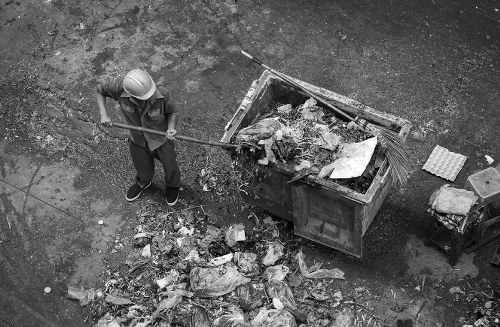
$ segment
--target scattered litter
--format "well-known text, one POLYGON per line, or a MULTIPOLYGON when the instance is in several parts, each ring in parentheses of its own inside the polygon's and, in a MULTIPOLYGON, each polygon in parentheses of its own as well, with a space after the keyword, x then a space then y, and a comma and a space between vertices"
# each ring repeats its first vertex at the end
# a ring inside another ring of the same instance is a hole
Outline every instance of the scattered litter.
POLYGON ((51 292, 51 288, 49 287, 45 287, 44 289, 44 293, 48 294, 49 293, 51 292))
POLYGON ((195 267, 190 272, 190 283, 192 291, 194 292, 196 296, 205 298, 208 297, 216 297, 224 295, 233 291, 238 286, 249 282, 251 280, 245 277, 234 268, 230 266, 222 266, 220 267, 209 268, 195 267))
POLYGON ((151 256, 151 248, 150 244, 148 244, 142 249, 141 256, 145 258, 150 258, 151 256))
POLYGON ((246 237, 245 236, 245 232, 244 228, 245 228, 243 224, 234 224, 229 227, 226 233, 225 240, 227 245, 232 248, 233 247, 240 241, 245 241, 246 237))
POLYGON ((268 266, 274 265, 276 261, 278 261, 283 255, 284 246, 280 242, 274 241, 267 244, 267 251, 265 256, 262 261, 263 265, 268 266))
POLYGON ((261 309, 256 316, 251 322, 252 326, 257 327, 296 327, 297 325, 295 318, 292 313, 287 310, 265 309, 261 309))
POLYGON ((485 159, 487 160, 488 164, 490 164, 490 165, 495 161, 491 156, 487 155, 485 155, 485 159))
POLYGON ((241 272, 246 273, 250 273, 258 270, 259 266, 257 262, 257 254, 255 253, 243 252, 237 252, 234 256, 234 260, 240 269, 241 272))
POLYGON ((228 308, 228 312, 220 317, 216 318, 213 322, 213 327, 245 327, 250 325, 242 310, 235 306, 231 306, 228 308))
POLYGON ((104 221, 103 220, 99 220, 98 223, 99 225, 103 225, 104 221))
POLYGON ((109 294, 105 296, 105 301, 112 304, 120 306, 132 305, 133 303, 130 299, 125 297, 112 295, 113 294, 109 294))
MULTIPOLYGON (((226 243, 226 233, 210 224, 205 225, 208 215, 202 210, 187 210, 163 212, 155 203, 145 202, 137 214, 141 222, 134 237, 129 240, 133 246, 125 262, 129 269, 109 271, 109 278, 101 290, 68 287, 68 298, 78 300, 89 318, 100 327, 119 326, 150 327, 164 325, 195 327, 224 326, 252 327, 263 326, 297 326, 298 321, 312 327, 325 326, 328 318, 331 323, 333 316, 322 313, 318 303, 337 313, 342 309, 343 295, 338 291, 334 293, 328 289, 328 283, 309 279, 314 278, 332 277, 332 273, 318 263, 304 269, 296 256, 298 249, 284 241, 286 234, 281 234, 276 221, 269 216, 258 220, 258 224, 246 231, 242 225, 233 229, 228 243, 235 244, 239 251, 232 250, 226 243), (145 248, 150 250, 147 257, 142 257, 145 248), (263 265, 266 256, 269 263, 274 261, 273 265, 263 265), (244 231, 245 239, 238 237, 239 231, 244 231), (179 231, 190 231, 183 235, 179 231)), ((120 236, 120 241, 124 243, 127 238, 120 236)))
POLYGON ((287 266, 281 265, 275 265, 277 266, 272 266, 265 269, 264 276, 265 274, 267 280, 270 281, 274 280, 275 281, 283 281, 289 272, 290 270, 287 266))
POLYGON ((156 280, 156 283, 160 289, 162 289, 170 285, 176 284, 179 279, 180 276, 177 270, 170 270, 168 274, 164 277, 160 279, 156 280))
POLYGON ((461 286, 452 286, 449 290, 450 293, 453 294, 465 294, 465 292, 459 287, 461 286))
POLYGON ((301 250, 297 253, 296 258, 299 264, 300 270, 302 275, 307 278, 328 278, 345 279, 344 272, 337 268, 329 269, 319 269, 315 270, 308 268, 305 262, 305 256, 301 250))
POLYGON ((430 173, 453 182, 462 168, 464 164, 467 159, 464 155, 452 152, 445 148, 438 145, 436 145, 422 169, 430 173))
POLYGON ((86 290, 77 288, 72 286, 68 286, 67 297, 67 298, 77 300, 79 301, 81 306, 85 306, 97 297, 101 298, 103 297, 103 293, 99 290, 100 294, 98 296, 98 294, 94 289, 90 289, 86 290))
POLYGON ((263 306, 267 297, 265 289, 265 285, 261 283, 254 283, 250 282, 240 286, 236 289, 236 294, 238 298, 238 303, 241 308, 246 312, 251 311, 263 306))
POLYGON ((209 261, 209 265, 215 267, 215 266, 219 266, 229 262, 233 260, 234 254, 232 253, 231 253, 218 257, 214 258, 209 261))

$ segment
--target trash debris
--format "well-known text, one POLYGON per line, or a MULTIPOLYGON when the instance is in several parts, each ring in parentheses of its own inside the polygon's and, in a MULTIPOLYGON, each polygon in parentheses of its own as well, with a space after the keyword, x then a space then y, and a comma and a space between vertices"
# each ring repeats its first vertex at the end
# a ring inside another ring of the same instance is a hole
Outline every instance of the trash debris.
POLYGON ((236 136, 236 141, 240 143, 252 143, 260 145, 262 150, 246 149, 245 155, 241 155, 235 160, 248 171, 252 171, 250 166, 254 161, 263 166, 278 162, 285 163, 297 171, 310 168, 312 176, 323 170, 322 174, 317 175, 318 178, 328 178, 334 171, 338 171, 330 178, 341 179, 345 181, 335 181, 365 193, 379 168, 374 166, 375 158, 374 153, 380 153, 380 147, 376 138, 369 140, 372 136, 361 129, 355 128, 347 128, 347 123, 339 119, 335 115, 319 106, 314 99, 310 98, 294 108, 289 104, 277 104, 275 109, 269 108, 257 122, 240 130, 236 136), (347 166, 354 163, 356 168, 347 166))
POLYGON ((454 286, 449 289, 449 293, 454 294, 465 294, 465 292, 459 287, 461 286, 454 286))
POLYGON ((243 276, 234 268, 230 266, 221 266, 219 267, 210 268, 194 267, 190 272, 190 283, 192 291, 194 292, 196 296, 204 298, 209 297, 216 297, 224 295, 233 291, 238 286, 249 282, 251 280, 243 276))
POLYGON ((257 327, 296 327, 297 325, 295 318, 292 313, 287 310, 265 309, 261 309, 256 316, 251 322, 252 326, 257 327))
POLYGON ((234 260, 238 266, 240 271, 243 273, 250 273, 258 270, 259 266, 257 262, 257 254, 255 253, 243 252, 236 252, 234 256, 234 260))
POLYGON ((117 296, 111 294, 109 294, 105 296, 105 301, 112 304, 120 306, 132 305, 133 303, 131 300, 125 297, 117 296))
POLYGON ((211 259, 208 264, 214 267, 222 265, 229 262, 233 260, 234 254, 232 253, 231 253, 211 259))
POLYGON ((275 265, 277 266, 272 266, 265 269, 264 276, 265 274, 267 280, 270 281, 274 280, 277 281, 283 281, 289 272, 289 268, 287 266, 281 265, 275 265))
POLYGON ((269 118, 261 120, 254 125, 249 126, 240 130, 237 136, 237 142, 254 142, 256 143, 263 139, 266 139, 274 135, 276 131, 282 129, 282 124, 275 118, 269 118))
POLYGON ((99 225, 103 225, 104 221, 103 220, 99 220, 98 223, 99 225))
POLYGON ((266 254, 262 261, 263 265, 268 266, 274 265, 283 255, 284 246, 280 242, 274 241, 273 242, 269 242, 267 245, 267 249, 266 254))
POLYGON ((100 296, 98 296, 98 292, 93 289, 90 289, 86 290, 77 288, 72 286, 68 286, 67 297, 67 298, 72 299, 79 300, 81 306, 85 306, 97 297, 102 297, 102 292, 98 291, 100 292, 100 296))
POLYGON ((358 177, 362 175, 371 160, 377 144, 377 137, 373 137, 358 143, 348 144, 343 145, 342 150, 338 153, 339 158, 329 165, 323 167, 318 175, 318 178, 324 178, 328 176, 333 179, 337 179, 341 178, 344 179, 358 177))
POLYGON ((485 159, 487 160, 488 164, 490 164, 490 165, 495 161, 491 156, 487 155, 485 155, 485 159))
POLYGON ((162 289, 170 285, 176 284, 179 279, 180 276, 177 270, 173 269, 171 270, 170 270, 166 276, 160 279, 156 280, 156 283, 160 289, 162 289))
POLYGON ((232 248, 240 241, 245 241, 246 237, 245 236, 245 229, 244 231, 245 226, 242 224, 235 224, 230 226, 226 232, 225 240, 227 245, 232 248))
POLYGON ((271 298, 275 298, 279 299, 282 304, 283 304, 285 308, 289 309, 291 311, 297 310, 297 306, 292 292, 290 288, 283 282, 275 280, 270 280, 266 285, 266 289, 267 293, 271 298))
POLYGON ((150 258, 151 256, 151 248, 150 244, 148 244, 142 249, 141 256, 145 258, 150 258))
POLYGON ((227 313, 217 318, 213 322, 213 326, 216 327, 251 327, 247 319, 242 310, 235 306, 230 306, 227 313))
POLYGON ((337 268, 331 269, 320 269, 314 270, 310 268, 308 270, 305 260, 305 256, 301 250, 297 253, 296 258, 299 264, 300 270, 302 275, 307 278, 328 278, 345 279, 344 272, 337 268))
MULTIPOLYGON (((324 273, 320 263, 306 269, 308 278, 304 277, 296 255, 298 250, 284 241, 286 234, 280 232, 276 221, 269 216, 261 220, 245 233, 245 241, 235 241, 240 251, 233 252, 226 243, 226 233, 212 225, 197 224, 208 217, 201 209, 198 216, 183 210, 164 213, 153 203, 145 202, 138 214, 141 223, 130 243, 147 242, 144 246, 131 249, 126 262, 128 269, 109 271, 109 278, 101 290, 68 287, 68 298, 78 300, 97 326, 127 326, 142 327, 165 326, 205 327, 214 326, 243 326, 247 327, 266 326, 293 326, 307 321, 307 325, 313 327, 324 326, 327 319, 323 319, 324 315, 333 319, 317 307, 318 302, 335 314, 342 310, 343 295, 338 291, 334 293, 327 289, 327 283, 313 281, 309 278, 332 276, 332 272, 324 273), (265 266, 262 259, 267 255, 277 261, 274 265, 265 266), (149 258, 142 257, 143 250, 148 244, 151 253, 149 258)), ((244 231, 242 225, 233 231, 244 231)))
POLYGON ((44 289, 44 293, 48 294, 49 293, 51 292, 51 288, 49 287, 45 287, 44 289))
POLYGON ((239 286, 236 291, 236 294, 238 298, 238 305, 245 311, 251 311, 256 309, 264 305, 267 295, 265 289, 265 285, 261 283, 253 283, 252 282, 239 286))

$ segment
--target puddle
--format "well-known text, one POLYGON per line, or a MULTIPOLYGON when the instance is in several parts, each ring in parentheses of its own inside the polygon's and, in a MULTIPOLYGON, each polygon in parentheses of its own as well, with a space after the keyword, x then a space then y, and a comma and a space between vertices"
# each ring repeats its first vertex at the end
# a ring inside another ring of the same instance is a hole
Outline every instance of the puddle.
POLYGON ((433 246, 428 247, 424 245, 422 240, 411 234, 406 245, 405 256, 408 267, 407 274, 413 276, 430 277, 437 280, 448 282, 461 279, 466 276, 477 277, 479 270, 477 266, 473 262, 476 253, 467 254, 462 253, 459 258, 457 263, 454 267, 449 264, 447 256, 442 252, 433 246))

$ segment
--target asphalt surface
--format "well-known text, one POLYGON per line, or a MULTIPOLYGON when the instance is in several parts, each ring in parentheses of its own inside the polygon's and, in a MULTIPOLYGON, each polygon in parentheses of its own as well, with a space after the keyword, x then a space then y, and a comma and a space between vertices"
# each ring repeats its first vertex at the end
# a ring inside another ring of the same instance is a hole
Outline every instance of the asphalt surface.
MULTIPOLYGON (((466 277, 476 280, 486 279, 499 286, 499 268, 489 264, 494 242, 469 255, 462 255, 456 267, 449 266, 441 253, 421 245, 427 225, 426 211, 431 191, 448 182, 421 169, 436 144, 468 157, 454 184, 460 188, 471 173, 500 163, 499 107, 500 23, 500 1, 241 1, 45 1, 37 2, 2 0, 0 10, 0 91, 0 273, 0 326, 88 326, 77 303, 66 298, 66 285, 93 287, 103 285, 108 267, 123 261, 126 253, 109 251, 125 237, 130 237, 137 222, 137 203, 129 204, 123 199, 125 190, 133 180, 133 170, 129 163, 124 130, 101 128, 93 92, 96 82, 118 77, 131 68, 142 67, 170 89, 180 109, 179 131, 184 135, 217 141, 251 84, 263 70, 239 54, 244 49, 277 70, 354 99, 373 108, 410 120, 413 126, 407 141, 410 147, 412 166, 408 185, 390 193, 364 238, 364 257, 359 259, 307 242, 307 257, 346 272, 347 283, 336 286, 345 290, 359 285, 371 288, 392 319, 411 317, 420 326, 456 326, 469 308, 467 303, 455 303, 448 293, 449 286, 464 283, 466 277), (392 305, 407 301, 421 310, 391 311, 392 305), (424 277, 434 281, 431 288, 422 293, 414 291, 424 277), (402 298, 393 296, 392 289, 403 289, 402 298), (491 165, 485 156, 495 159, 491 165)), ((187 204, 204 204, 216 213, 221 225, 248 218, 230 200, 202 191, 198 181, 202 168, 228 174, 230 156, 220 149, 179 142, 177 148, 183 179, 182 195, 187 204)), ((163 207, 161 170, 157 173, 154 186, 141 201, 153 200, 163 207)), ((120 121, 118 109, 108 102, 113 119, 120 121)))

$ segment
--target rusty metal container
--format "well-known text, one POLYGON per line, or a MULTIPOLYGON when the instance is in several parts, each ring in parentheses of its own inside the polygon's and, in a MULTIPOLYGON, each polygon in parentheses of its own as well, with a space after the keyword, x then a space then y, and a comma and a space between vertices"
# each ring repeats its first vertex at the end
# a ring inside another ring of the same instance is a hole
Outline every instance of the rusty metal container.
MULTIPOLYGON (((362 238, 385 199, 392 185, 392 178, 389 172, 391 168, 386 159, 366 192, 360 193, 327 179, 308 177, 295 182, 290 182, 294 175, 293 167, 282 163, 261 168, 252 185, 241 194, 248 203, 262 208, 275 215, 293 222, 295 234, 330 247, 362 258, 362 238)), ((258 80, 254 81, 238 109, 226 126, 221 142, 232 143, 240 129, 248 126, 265 112, 272 102, 291 103, 293 107, 304 102, 308 97, 291 87, 285 82, 266 70, 258 80)), ((371 123, 393 129, 405 140, 412 125, 409 121, 377 111, 354 100, 328 90, 294 79, 294 81, 326 99, 352 116, 358 115, 371 123)))

